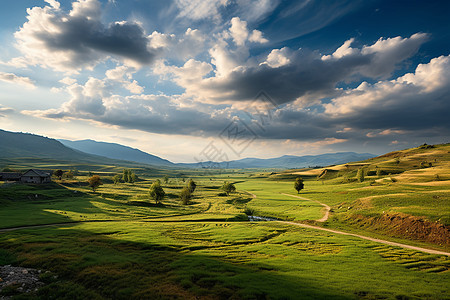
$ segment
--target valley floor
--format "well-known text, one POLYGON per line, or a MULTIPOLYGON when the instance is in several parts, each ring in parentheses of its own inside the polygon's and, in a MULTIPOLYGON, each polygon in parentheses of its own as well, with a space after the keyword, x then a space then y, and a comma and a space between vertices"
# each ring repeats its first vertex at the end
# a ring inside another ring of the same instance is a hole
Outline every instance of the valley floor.
MULTIPOLYGON (((103 184, 95 194, 89 191, 82 179, 45 186, 14 185, 0 189, 0 265, 8 264, 43 270, 40 280, 46 285, 36 291, 22 296, 15 285, 1 290, 0 295, 22 297, 29 299, 301 299, 449 299, 450 266, 449 245, 433 243, 418 239, 413 240, 381 231, 345 224, 339 216, 344 210, 366 212, 355 205, 367 183, 346 185, 327 185, 313 180, 305 182, 305 190, 297 197, 291 180, 274 180, 267 177, 257 178, 250 173, 234 173, 209 176, 192 174, 197 185, 191 205, 184 206, 179 204, 179 193, 185 182, 174 177, 162 185, 167 193, 162 205, 157 205, 148 197, 148 189, 153 178, 132 184, 103 184), (244 212, 281 219, 285 221, 249 222, 244 212), (224 180, 236 182, 237 192, 227 196, 219 189, 224 180), (330 218, 322 219, 327 212, 330 218)), ((440 218, 439 214, 429 209, 428 215, 440 218)), ((429 188, 413 187, 426 193, 429 188)))

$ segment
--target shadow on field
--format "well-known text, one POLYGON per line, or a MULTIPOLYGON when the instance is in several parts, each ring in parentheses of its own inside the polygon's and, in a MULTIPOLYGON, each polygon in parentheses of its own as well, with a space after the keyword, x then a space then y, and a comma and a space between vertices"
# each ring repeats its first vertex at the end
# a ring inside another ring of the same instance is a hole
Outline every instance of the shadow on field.
POLYGON ((294 194, 299 196, 303 195, 316 194, 322 194, 327 192, 321 191, 303 191, 303 190, 298 194, 294 194))
MULTIPOLYGON (((99 299, 103 298, 122 299, 160 299, 299 299, 349 299, 343 296, 335 294, 325 287, 302 278, 301 274, 297 277, 277 274, 272 266, 263 262, 237 263, 187 250, 186 245, 162 244, 155 242, 138 242, 128 241, 111 236, 122 233, 124 223, 106 223, 92 231, 77 229, 75 225, 62 228, 47 228, 29 229, 5 233, 0 236, 0 246, 3 259, 1 262, 47 270, 53 272, 42 278, 48 284, 37 292, 37 296, 42 299, 99 299)), ((162 230, 156 226, 154 230, 162 230)))
POLYGON ((66 186, 55 183, 42 185, 16 184, 0 189, 0 204, 2 208, 0 212, 0 228, 10 228, 15 226, 60 223, 80 220, 101 219, 109 218, 119 216, 120 212, 115 209, 102 209, 98 207, 98 204, 107 205, 112 208, 117 208, 125 203, 123 203, 104 198, 100 193, 83 192, 75 190, 70 190, 66 186))
POLYGON ((163 208, 168 206, 162 203, 154 203, 146 201, 129 201, 125 203, 128 205, 144 207, 158 207, 163 208))

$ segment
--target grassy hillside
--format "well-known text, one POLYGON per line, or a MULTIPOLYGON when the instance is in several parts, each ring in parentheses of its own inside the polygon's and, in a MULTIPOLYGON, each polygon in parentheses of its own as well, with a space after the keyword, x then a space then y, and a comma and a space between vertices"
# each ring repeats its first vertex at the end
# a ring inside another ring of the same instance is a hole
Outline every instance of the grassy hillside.
POLYGON ((0 130, 0 167, 24 168, 37 167, 47 169, 52 167, 63 168, 66 166, 77 166, 81 169, 86 169, 93 168, 97 170, 104 170, 114 168, 118 166, 123 167, 145 167, 149 169, 154 169, 151 165, 140 163, 109 158, 102 156, 94 155, 82 152, 65 146, 57 140, 33 134, 11 132, 0 130))
POLYGON ((330 225, 343 228, 350 227, 354 229, 382 232, 388 235, 428 241, 438 244, 450 245, 450 144, 430 146, 426 145, 419 147, 390 153, 364 161, 318 169, 309 169, 289 171, 268 176, 272 180, 289 180, 293 177, 299 176, 312 180, 307 186, 307 197, 314 199, 326 201, 333 209, 330 225), (358 182, 357 174, 360 169, 364 174, 364 181, 358 182))

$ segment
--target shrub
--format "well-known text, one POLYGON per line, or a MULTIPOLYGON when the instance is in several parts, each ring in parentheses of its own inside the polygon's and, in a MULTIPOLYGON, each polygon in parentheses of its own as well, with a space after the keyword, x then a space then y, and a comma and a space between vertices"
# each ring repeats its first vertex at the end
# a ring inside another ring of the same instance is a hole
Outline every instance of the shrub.
POLYGON ((99 175, 92 175, 88 180, 89 185, 92 189, 94 193, 95 191, 99 186, 103 184, 101 180, 99 175))
POLYGON ((357 175, 356 177, 359 182, 364 182, 364 170, 365 169, 362 168, 358 169, 357 175))
POLYGON ((181 204, 183 205, 187 205, 189 204, 192 197, 192 195, 190 190, 186 185, 181 191, 180 196, 181 204))
POLYGON ((165 193, 163 189, 160 184, 159 180, 158 180, 152 184, 149 190, 149 193, 150 197, 154 199, 156 203, 156 204, 160 204, 165 195, 165 193))
POLYGON ((191 194, 192 193, 195 191, 197 185, 196 184, 192 179, 189 179, 188 183, 187 181, 187 186, 191 194))
POLYGON ((227 195, 227 196, 231 193, 236 191, 236 188, 233 183, 228 182, 224 182, 223 186, 222 187, 222 188, 227 195))
POLYGON ((249 208, 247 207, 244 211, 244 212, 247 216, 251 216, 255 214, 255 210, 251 208, 249 208))
POLYGON ((294 186, 295 190, 299 193, 304 187, 303 179, 301 177, 297 177, 295 181, 294 186))

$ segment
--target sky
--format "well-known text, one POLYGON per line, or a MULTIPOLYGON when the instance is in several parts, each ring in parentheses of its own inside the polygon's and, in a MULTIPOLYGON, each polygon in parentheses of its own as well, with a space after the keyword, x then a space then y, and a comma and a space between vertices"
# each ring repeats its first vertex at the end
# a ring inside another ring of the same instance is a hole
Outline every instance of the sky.
POLYGON ((90 139, 127 145, 176 162, 224 161, 249 157, 269 158, 285 155, 305 155, 348 151, 379 154, 420 145, 450 142, 450 1, 380 0, 304 0, 294 1, 272 0, 177 0, 167 1, 135 0, 18 0, 1 2, 0 19, 0 129, 72 140, 90 139))

